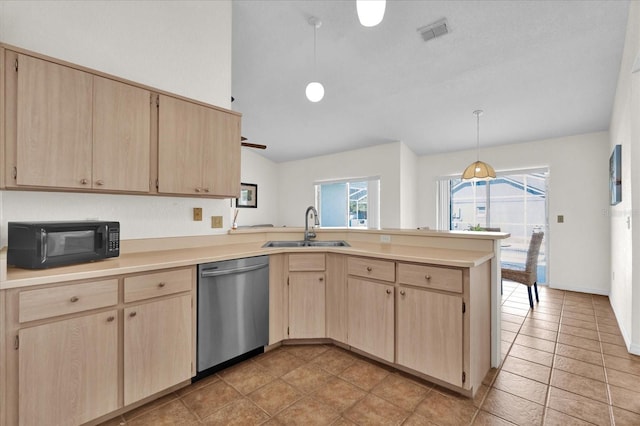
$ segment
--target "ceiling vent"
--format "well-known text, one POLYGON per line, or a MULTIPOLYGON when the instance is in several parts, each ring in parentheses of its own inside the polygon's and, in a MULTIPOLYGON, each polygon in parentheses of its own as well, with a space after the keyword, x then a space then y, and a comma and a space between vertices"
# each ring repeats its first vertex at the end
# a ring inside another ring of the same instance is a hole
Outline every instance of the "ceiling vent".
POLYGON ((420 34, 425 42, 435 38, 439 37, 448 33, 449 29, 448 23, 446 17, 428 25, 418 28, 417 30, 420 34))

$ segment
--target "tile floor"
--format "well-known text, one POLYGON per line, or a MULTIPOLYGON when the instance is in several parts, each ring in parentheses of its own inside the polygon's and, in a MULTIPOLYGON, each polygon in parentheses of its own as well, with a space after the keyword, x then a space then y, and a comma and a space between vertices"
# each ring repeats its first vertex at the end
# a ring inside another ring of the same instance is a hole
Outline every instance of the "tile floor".
POLYGON ((510 425, 640 425, 640 357, 628 355, 607 297, 560 291, 540 286, 540 302, 533 311, 529 310, 526 287, 504 281, 502 340, 503 363, 500 369, 491 370, 473 401, 330 345, 285 346, 242 363, 114 419, 103 425, 249 425, 254 424, 277 425, 510 425))

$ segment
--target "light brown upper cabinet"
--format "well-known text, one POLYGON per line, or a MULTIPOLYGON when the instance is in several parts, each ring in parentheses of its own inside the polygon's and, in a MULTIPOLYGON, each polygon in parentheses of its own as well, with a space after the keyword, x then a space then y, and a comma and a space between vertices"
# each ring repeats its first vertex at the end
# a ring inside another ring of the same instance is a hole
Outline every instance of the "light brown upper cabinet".
POLYGON ((165 194, 204 195, 222 197, 238 197, 240 189, 240 117, 234 114, 164 95, 159 95, 158 159, 158 192, 165 194))
POLYGON ((149 193, 150 186, 151 108, 151 95, 149 91, 45 60, 9 51, 6 56, 8 65, 12 65, 7 74, 8 124, 7 157, 8 165, 7 187, 36 187, 68 189, 84 189, 149 193))

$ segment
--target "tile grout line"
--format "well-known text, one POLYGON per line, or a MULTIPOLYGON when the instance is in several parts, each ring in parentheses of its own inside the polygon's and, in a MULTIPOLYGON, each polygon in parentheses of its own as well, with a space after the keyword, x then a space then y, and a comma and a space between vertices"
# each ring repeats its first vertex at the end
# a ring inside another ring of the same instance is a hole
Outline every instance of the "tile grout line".
POLYGON ((595 304, 592 296, 591 300, 594 311, 595 322, 596 326, 596 331, 598 335, 598 340, 600 348, 600 352, 605 380, 607 396, 609 408, 609 412, 610 420, 611 425, 615 425, 615 419, 613 411, 613 402, 610 389, 607 371, 604 355, 604 349, 602 343, 598 318, 596 314, 595 304))
POLYGON ((554 372, 556 361, 556 357, 560 334, 560 330, 565 306, 566 292, 563 291, 562 296, 562 306, 561 308, 556 331, 556 338, 554 344, 554 349, 549 375, 549 382, 547 388, 547 392, 545 397, 545 401, 543 406, 542 421, 542 425, 544 425, 546 420, 547 413, 549 408, 548 405, 549 403, 552 385, 551 383, 554 372))

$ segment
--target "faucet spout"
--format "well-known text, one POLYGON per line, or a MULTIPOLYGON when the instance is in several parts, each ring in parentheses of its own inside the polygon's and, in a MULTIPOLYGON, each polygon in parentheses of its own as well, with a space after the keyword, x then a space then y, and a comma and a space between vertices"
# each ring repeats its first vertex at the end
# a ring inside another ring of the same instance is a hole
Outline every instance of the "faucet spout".
POLYGON ((309 232, 309 223, 308 225, 310 211, 314 216, 314 222, 315 226, 319 226, 319 218, 318 213, 314 206, 310 206, 306 209, 305 216, 305 222, 304 241, 310 241, 311 238, 315 238, 316 236, 315 232, 313 232, 313 228, 309 232))

